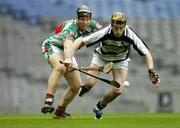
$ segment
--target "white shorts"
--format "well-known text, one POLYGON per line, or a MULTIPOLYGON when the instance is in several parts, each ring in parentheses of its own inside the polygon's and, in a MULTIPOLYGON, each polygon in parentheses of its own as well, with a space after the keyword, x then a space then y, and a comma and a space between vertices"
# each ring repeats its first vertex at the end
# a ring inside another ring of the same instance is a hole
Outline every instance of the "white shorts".
MULTIPOLYGON (((51 47, 54 55, 55 52, 55 54, 59 54, 64 56, 64 51, 59 48, 55 46, 51 45, 51 47)), ((73 55, 72 59, 73 65, 74 67, 78 67, 78 64, 75 57, 73 55)))
MULTIPOLYGON (((49 55, 50 56, 53 54, 59 54, 63 56, 64 56, 64 51, 59 48, 55 46, 50 44, 50 48, 49 46, 46 52, 45 49, 44 51, 45 47, 43 44, 42 49, 44 57, 48 60, 49 59, 49 55)), ((73 65, 74 67, 78 67, 78 64, 74 56, 72 58, 73 65)))
MULTIPOLYGON (((130 58, 127 59, 119 62, 113 63, 113 69, 119 69, 123 68, 124 69, 128 69, 128 66, 130 62, 130 58)), ((91 63, 100 66, 98 67, 103 66, 106 64, 110 62, 103 60, 96 54, 95 55, 94 53, 93 58, 91 63)))

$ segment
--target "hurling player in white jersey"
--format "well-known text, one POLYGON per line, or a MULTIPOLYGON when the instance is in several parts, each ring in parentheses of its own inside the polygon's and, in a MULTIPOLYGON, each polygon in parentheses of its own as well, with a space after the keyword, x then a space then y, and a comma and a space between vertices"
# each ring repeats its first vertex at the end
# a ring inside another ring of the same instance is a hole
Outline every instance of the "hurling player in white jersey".
MULTIPOLYGON (((68 56, 65 60, 65 63, 71 63, 70 58, 74 55, 75 51, 84 45, 88 47, 97 43, 100 43, 99 47, 96 48, 94 54, 91 64, 91 67, 98 67, 103 66, 109 62, 113 62, 113 67, 112 71, 113 79, 117 81, 120 85, 123 85, 124 81, 126 81, 128 72, 128 65, 130 61, 129 55, 131 46, 142 56, 143 56, 146 64, 150 79, 155 87, 159 87, 160 85, 160 81, 159 77, 155 71, 154 72, 153 60, 151 55, 147 47, 143 41, 139 38, 135 32, 126 25, 126 18, 124 13, 120 12, 116 12, 112 14, 111 20, 111 24, 97 31, 90 34, 90 35, 79 37, 79 38, 75 40, 74 44, 73 44, 68 56)), ((118 88, 114 87, 95 105, 93 109, 95 119, 101 119, 103 115, 102 111, 106 106, 107 104, 111 102, 120 95, 123 91, 123 86, 122 86, 118 88)), ((96 82, 96 78, 95 78, 88 76, 82 87, 81 85, 81 89, 79 95, 80 96, 82 96, 87 92, 94 86, 96 82)), ((89 71, 89 73, 97 76, 99 75, 99 71, 89 71)))

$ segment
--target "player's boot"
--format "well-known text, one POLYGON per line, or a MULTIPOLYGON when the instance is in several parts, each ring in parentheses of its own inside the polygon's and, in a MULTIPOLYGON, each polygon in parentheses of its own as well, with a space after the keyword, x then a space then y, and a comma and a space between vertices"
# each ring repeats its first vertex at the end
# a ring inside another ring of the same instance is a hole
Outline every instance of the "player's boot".
POLYGON ((82 86, 81 86, 79 94, 80 98, 81 97, 91 89, 92 88, 85 85, 84 85, 82 86))
POLYGON ((71 115, 68 113, 64 112, 60 114, 58 114, 58 115, 54 113, 53 118, 54 119, 67 119, 71 118, 71 115))
POLYGON ((65 107, 58 106, 54 112, 53 118, 56 119, 67 119, 71 118, 71 115, 65 112, 66 107, 65 109, 65 107))
POLYGON ((48 113, 52 113, 54 111, 54 107, 53 104, 54 98, 52 97, 46 97, 44 101, 44 105, 41 110, 41 112, 45 114, 48 113))
POLYGON ((94 119, 102 119, 103 115, 102 110, 96 108, 98 107, 95 106, 93 107, 94 119))

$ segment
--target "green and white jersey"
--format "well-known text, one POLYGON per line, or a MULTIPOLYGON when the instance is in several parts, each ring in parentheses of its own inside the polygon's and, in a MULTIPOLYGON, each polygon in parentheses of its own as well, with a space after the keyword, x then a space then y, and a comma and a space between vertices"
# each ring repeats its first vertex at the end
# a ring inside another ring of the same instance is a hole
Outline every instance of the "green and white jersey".
POLYGON ((51 33, 47 39, 43 42, 43 45, 48 46, 52 45, 57 47, 62 50, 63 50, 64 44, 64 40, 69 39, 71 39, 73 41, 79 37, 83 35, 85 35, 89 33, 94 31, 97 27, 97 22, 93 20, 90 21, 90 24, 87 30, 83 32, 79 31, 77 24, 77 20, 75 19, 71 19, 73 20, 69 20, 64 22, 60 24, 59 25, 55 30, 55 31, 51 33))

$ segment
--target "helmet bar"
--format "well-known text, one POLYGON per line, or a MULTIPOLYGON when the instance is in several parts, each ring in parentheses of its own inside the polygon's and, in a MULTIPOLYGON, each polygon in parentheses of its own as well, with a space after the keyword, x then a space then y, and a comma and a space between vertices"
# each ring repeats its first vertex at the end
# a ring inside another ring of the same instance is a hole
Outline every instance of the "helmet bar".
POLYGON ((83 10, 78 10, 78 12, 86 12, 91 13, 91 11, 89 10, 81 9, 83 10))
POLYGON ((121 26, 119 27, 124 26, 125 26, 126 22, 126 18, 124 13, 120 12, 115 12, 112 14, 111 21, 112 26, 121 26))
POLYGON ((116 20, 112 20, 112 24, 119 25, 123 25, 127 22, 126 21, 116 20))
POLYGON ((78 17, 91 17, 91 13, 85 12, 78 12, 77 16, 78 14, 78 17))

